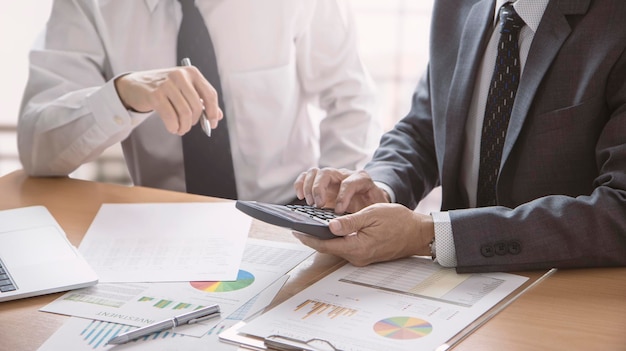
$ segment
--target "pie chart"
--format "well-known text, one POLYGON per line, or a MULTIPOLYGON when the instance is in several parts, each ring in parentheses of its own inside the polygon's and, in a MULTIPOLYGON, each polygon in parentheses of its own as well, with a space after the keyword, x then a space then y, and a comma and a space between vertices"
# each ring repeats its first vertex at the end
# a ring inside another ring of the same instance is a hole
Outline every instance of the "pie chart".
POLYGON ((247 287, 253 283, 255 279, 253 275, 247 271, 239 270, 238 275, 236 281, 193 281, 189 284, 196 289, 207 292, 225 292, 238 290, 247 287))
POLYGON ((374 324, 373 329, 377 334, 387 338, 402 340, 417 339, 426 336, 432 332, 432 325, 428 322, 419 318, 399 316, 400 317, 392 317, 381 320, 374 324))

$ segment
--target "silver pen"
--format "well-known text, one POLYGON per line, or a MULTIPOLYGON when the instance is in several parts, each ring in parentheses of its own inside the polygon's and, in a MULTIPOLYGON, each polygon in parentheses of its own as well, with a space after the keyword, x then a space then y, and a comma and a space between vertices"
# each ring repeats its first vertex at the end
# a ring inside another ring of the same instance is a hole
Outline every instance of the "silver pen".
MULTIPOLYGON (((204 110, 204 104, 202 114, 200 120, 201 127, 205 134, 209 137, 211 137, 211 129, 209 121, 204 110)), ((181 65, 184 66, 192 66, 191 62, 189 58, 183 58, 181 61, 181 65)))
POLYGON ((117 335, 108 341, 107 344, 112 344, 114 345, 123 344, 135 339, 139 338, 158 332, 174 328, 175 327, 186 324, 192 324, 209 319, 214 318, 220 315, 220 309, 218 305, 210 305, 212 306, 205 307, 162 321, 145 326, 128 332, 117 335))

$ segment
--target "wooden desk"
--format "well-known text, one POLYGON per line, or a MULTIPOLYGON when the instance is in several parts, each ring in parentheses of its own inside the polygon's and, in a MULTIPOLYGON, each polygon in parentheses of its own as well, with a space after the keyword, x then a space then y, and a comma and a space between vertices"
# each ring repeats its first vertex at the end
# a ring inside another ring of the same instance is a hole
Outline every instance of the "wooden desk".
POLYGON ((558 271, 522 296, 506 309, 460 344, 455 350, 535 350, 539 351, 552 350, 570 351, 575 350, 626 350, 626 268, 605 268, 601 269, 569 270, 558 271))
MULTIPOLYGON (((460 343, 454 350, 597 350, 626 350, 626 268, 559 271, 526 293, 495 317, 460 343)), ((139 187, 129 187, 61 178, 29 178, 19 171, 0 178, 0 210, 35 205, 45 205, 64 229, 72 243, 77 247, 102 203, 169 202, 215 201, 206 197, 139 187)), ((60 327, 67 317, 36 311, 61 294, 39 297, 0 303, 0 350, 35 350, 60 327)), ((316 254, 290 272, 291 278, 276 298, 275 305, 303 289, 343 264, 342 260, 326 255, 316 254)), ((288 231, 254 221, 250 236, 260 238, 284 241, 296 241, 288 231)), ((540 273, 531 272, 525 275, 536 275, 540 273)))
MULTIPOLYGON (((27 178, 22 171, 18 171, 0 178, 0 210, 35 205, 45 205, 65 231, 73 245, 78 246, 102 203, 171 202, 208 202, 217 200, 201 196, 140 187, 128 187, 110 184, 90 182, 66 178, 27 178)), ((0 303, 0 350, 14 351, 35 350, 64 323, 67 317, 48 313, 38 312, 38 309, 59 297, 62 293, 0 303)), ((290 272, 290 278, 277 297, 274 303, 282 301, 313 283, 323 276, 342 265, 344 261, 328 255, 316 254, 290 272)), ((290 231, 254 221, 251 230, 251 236, 263 239, 297 242, 290 231)))

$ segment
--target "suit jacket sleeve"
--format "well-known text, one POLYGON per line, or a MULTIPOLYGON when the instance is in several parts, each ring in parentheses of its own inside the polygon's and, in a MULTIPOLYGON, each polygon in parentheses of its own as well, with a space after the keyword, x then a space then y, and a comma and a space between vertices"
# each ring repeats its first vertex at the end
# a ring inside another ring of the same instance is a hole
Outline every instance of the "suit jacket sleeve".
POLYGON ((417 85, 412 97, 412 106, 408 115, 398 122, 392 130, 384 134, 371 162, 367 164, 365 168, 374 180, 386 184, 395 192, 396 202, 411 208, 415 208, 420 200, 424 198, 438 183, 437 159, 435 150, 432 120, 430 109, 429 76, 427 72, 417 85))
MULTIPOLYGON (((594 152, 598 170, 591 193, 574 196, 553 194, 541 197, 512 208, 500 207, 454 210, 450 212, 457 257, 459 272, 494 271, 509 271, 535 269, 616 266, 626 266, 626 83, 626 54, 623 54, 610 75, 607 91, 606 102, 611 112, 605 117, 600 110, 593 112, 595 117, 603 121, 603 127, 594 152)), ((581 169, 574 172, 585 172, 581 169)))

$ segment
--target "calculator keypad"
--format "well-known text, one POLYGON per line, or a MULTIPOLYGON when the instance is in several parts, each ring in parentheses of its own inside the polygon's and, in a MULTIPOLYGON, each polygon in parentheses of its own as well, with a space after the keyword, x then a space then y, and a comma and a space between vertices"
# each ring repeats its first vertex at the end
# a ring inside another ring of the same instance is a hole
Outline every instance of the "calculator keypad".
POLYGON ((313 219, 327 223, 332 219, 339 216, 331 209, 318 208, 310 206, 304 205, 285 205, 293 211, 304 214, 313 219))

